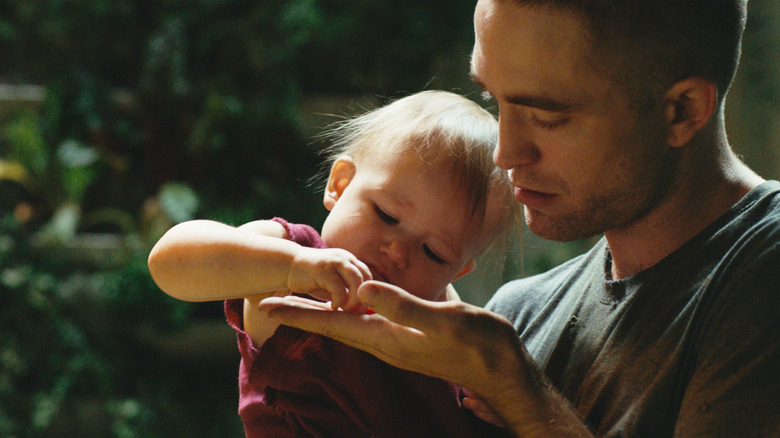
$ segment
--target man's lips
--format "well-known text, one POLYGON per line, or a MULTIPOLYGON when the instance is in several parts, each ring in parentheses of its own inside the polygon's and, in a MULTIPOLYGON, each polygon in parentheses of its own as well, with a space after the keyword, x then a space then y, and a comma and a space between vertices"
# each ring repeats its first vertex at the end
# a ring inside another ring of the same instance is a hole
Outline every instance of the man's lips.
MULTIPOLYGON (((533 209, 540 209, 550 204, 557 196, 553 193, 539 190, 540 182, 545 179, 536 174, 524 174, 517 168, 508 169, 508 176, 514 187, 514 195, 516 199, 527 207, 533 209), (536 184, 526 184, 530 181, 536 181, 536 184)), ((550 188, 551 184, 540 184, 550 188)))
POLYGON ((520 187, 515 187, 514 195, 517 200, 526 206, 532 209, 541 209, 550 204, 557 195, 537 191, 520 187))

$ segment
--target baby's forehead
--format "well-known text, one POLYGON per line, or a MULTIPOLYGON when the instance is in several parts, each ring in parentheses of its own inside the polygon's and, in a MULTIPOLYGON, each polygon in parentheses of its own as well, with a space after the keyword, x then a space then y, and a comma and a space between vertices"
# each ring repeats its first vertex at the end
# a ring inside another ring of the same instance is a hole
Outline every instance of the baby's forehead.
POLYGON ((492 150, 486 146, 479 146, 467 149, 462 145, 455 147, 444 137, 426 138, 410 136, 402 136, 375 143, 361 154, 357 164, 369 162, 392 169, 397 166, 410 166, 419 174, 433 177, 444 182, 448 193, 443 195, 455 210, 466 209, 474 217, 470 224, 477 231, 485 228, 490 235, 496 227, 496 222, 502 222, 508 213, 507 206, 513 199, 511 186, 505 173, 496 167, 492 159, 492 150))
POLYGON ((455 201, 458 207, 466 203, 476 217, 505 212, 509 197, 513 199, 511 185, 504 171, 495 167, 490 152, 478 157, 474 151, 469 156, 435 148, 422 149, 411 147, 408 143, 388 146, 376 154, 369 155, 370 159, 390 168, 402 165, 413 166, 420 175, 433 176, 447 183, 448 191, 457 194, 455 201), (483 163, 475 165, 476 161, 483 161, 483 163))

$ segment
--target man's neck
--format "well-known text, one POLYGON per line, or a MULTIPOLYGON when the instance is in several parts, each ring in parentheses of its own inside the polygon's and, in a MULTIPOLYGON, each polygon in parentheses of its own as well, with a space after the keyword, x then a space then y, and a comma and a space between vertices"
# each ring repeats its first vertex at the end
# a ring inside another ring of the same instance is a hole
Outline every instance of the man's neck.
POLYGON ((609 246, 612 258, 612 278, 617 279, 629 277, 653 266, 687 242, 724 214, 746 194, 764 180, 754 173, 729 152, 729 156, 715 174, 708 177, 687 178, 681 185, 660 204, 637 221, 621 229, 611 230, 604 233, 609 246))

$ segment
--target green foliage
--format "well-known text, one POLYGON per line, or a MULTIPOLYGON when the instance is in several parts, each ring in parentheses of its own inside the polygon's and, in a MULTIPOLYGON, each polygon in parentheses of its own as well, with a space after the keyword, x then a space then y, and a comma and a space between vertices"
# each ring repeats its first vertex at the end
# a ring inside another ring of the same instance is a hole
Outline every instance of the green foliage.
MULTIPOLYGON (((471 47, 473 0, 190 0, 3 0, 0 4, 0 83, 43 85, 43 98, 0 103, 0 436, 224 437, 242 435, 236 413, 236 357, 211 351, 201 336, 189 356, 178 335, 199 323, 222 319, 220 305, 179 303, 160 292, 150 279, 145 261, 152 244, 174 223, 200 216, 234 224, 277 215, 318 226, 325 215, 319 198, 308 182, 318 170, 318 145, 306 137, 323 126, 309 126, 312 100, 331 103, 364 95, 378 101, 431 87, 476 93, 466 74, 471 47), (228 359, 204 364, 208 354, 228 359)), ((523 274, 533 273, 586 248, 587 242, 565 247, 530 246, 521 256, 523 274)), ((753 14, 761 38, 745 52, 766 52, 775 30, 769 15, 753 14)), ((770 83, 767 68, 747 70, 748 78, 770 83)), ((335 105, 327 109, 339 115, 356 110, 335 105)), ((229 331, 210 336, 234 342, 229 331)), ((778 94, 776 86, 764 95, 768 101, 778 94)))
POLYGON ((0 335, 0 435, 9 437, 60 436, 116 436, 124 437, 221 436, 227 431, 241 432, 235 414, 235 369, 231 363, 218 371, 193 364, 176 364, 159 357, 159 352, 138 338, 139 327, 145 325, 157 333, 184 328, 193 321, 193 306, 172 299, 157 291, 148 274, 145 261, 147 252, 137 237, 130 233, 104 251, 99 265, 74 248, 50 247, 33 238, 14 216, 4 215, 0 221, 0 335), (193 369, 199 373, 203 383, 195 385, 191 382, 193 369), (170 366, 186 366, 189 371, 183 373, 170 366), (200 433, 211 429, 213 434, 200 433))
POLYGON ((192 348, 178 338, 202 321, 222 319, 219 303, 194 305, 173 300, 159 291, 149 277, 145 260, 151 245, 174 223, 200 216, 234 224, 276 215, 318 226, 325 214, 320 200, 308 182, 318 169, 317 147, 306 135, 322 127, 305 126, 302 107, 307 96, 354 95, 392 96, 444 84, 467 83, 465 57, 470 46, 472 2, 292 0, 114 1, 70 0, 39 1, 7 0, 0 3, 0 82, 43 84, 43 98, 0 108, 0 364, 0 436, 114 436, 119 437, 240 436, 235 381, 237 362, 233 336, 225 324, 218 338, 226 340, 233 356, 211 354, 200 336, 192 348), (457 65, 457 74, 446 77, 450 60, 457 65), (209 354, 222 358, 207 364, 209 354))

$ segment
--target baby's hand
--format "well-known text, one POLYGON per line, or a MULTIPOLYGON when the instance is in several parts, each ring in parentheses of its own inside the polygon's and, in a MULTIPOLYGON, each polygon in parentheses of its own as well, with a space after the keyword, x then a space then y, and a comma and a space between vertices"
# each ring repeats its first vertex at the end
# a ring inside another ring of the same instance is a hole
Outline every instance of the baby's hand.
POLYGON ((367 266, 346 250, 334 248, 327 249, 303 248, 293 259, 288 275, 288 287, 291 291, 299 293, 306 293, 317 299, 326 300, 330 299, 334 310, 341 306, 346 310, 353 310, 358 304, 356 292, 359 286, 365 281, 373 279, 367 266))
POLYGON ((505 425, 499 416, 488 406, 483 402, 471 391, 467 390, 466 392, 466 396, 462 401, 462 406, 470 410, 479 418, 487 422, 500 427, 505 427, 505 425))

